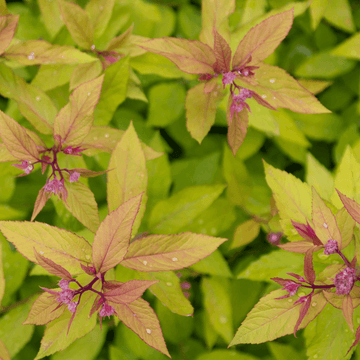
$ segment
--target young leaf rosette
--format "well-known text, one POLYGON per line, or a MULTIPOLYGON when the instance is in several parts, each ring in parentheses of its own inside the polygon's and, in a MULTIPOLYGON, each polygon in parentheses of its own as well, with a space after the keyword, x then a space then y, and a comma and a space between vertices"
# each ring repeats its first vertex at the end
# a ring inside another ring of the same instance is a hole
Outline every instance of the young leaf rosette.
POLYGON ((132 280, 125 282, 108 280, 108 272, 119 264, 125 267, 143 272, 152 272, 178 270, 192 265, 215 251, 226 239, 187 232, 173 235, 151 235, 130 241, 134 223, 139 211, 143 193, 124 202, 107 216, 97 229, 92 246, 80 236, 59 228, 36 222, 20 222, 0 221, 0 229, 6 238, 16 246, 17 250, 29 260, 41 266, 51 274, 61 278, 58 288, 52 289, 43 288, 44 292, 33 304, 25 324, 47 325, 37 359, 41 358, 63 349, 77 338, 83 336, 94 328, 95 322, 91 317, 97 312, 101 323, 103 317, 116 316, 150 346, 169 356, 157 316, 148 303, 141 298, 143 292, 158 281, 132 280))
MULTIPOLYGON (((334 188, 334 199, 336 195, 344 206, 337 209, 331 203, 324 201, 315 188, 307 185, 291 175, 265 164, 266 179, 273 192, 283 230, 289 233, 289 226, 291 226, 293 235, 289 242, 276 245, 282 249, 293 253, 304 254, 303 271, 295 274, 289 267, 288 277, 273 277, 272 280, 279 284, 282 288, 271 292, 260 300, 251 311, 238 330, 230 346, 242 343, 262 343, 292 333, 296 336, 297 331, 308 326, 316 318, 318 323, 330 323, 328 316, 329 306, 342 311, 343 318, 339 320, 349 329, 354 333, 354 316, 360 303, 360 287, 358 283, 360 276, 357 266, 357 253, 354 244, 358 242, 358 230, 355 226, 355 222, 360 223, 360 204, 334 188), (317 266, 314 270, 314 259, 316 259, 317 266)), ((356 329, 355 338, 352 334, 346 335, 348 342, 341 340, 341 346, 337 332, 328 333, 325 325, 323 337, 329 342, 328 346, 339 355, 348 358, 350 351, 360 342, 360 327, 356 329)))
MULTIPOLYGON (((162 38, 150 40, 139 45, 148 51, 164 56, 177 65, 179 69, 186 73, 199 75, 198 79, 201 83, 190 89, 187 94, 186 101, 186 109, 187 127, 192 137, 200 143, 208 133, 215 120, 217 101, 223 97, 224 91, 228 85, 230 93, 227 110, 228 136, 228 141, 234 155, 246 137, 248 123, 248 114, 251 110, 246 100, 253 97, 257 103, 270 109, 285 108, 301 113, 319 113, 330 112, 313 95, 282 69, 262 62, 266 58, 271 55, 286 36, 291 28, 293 21, 293 9, 268 18, 249 30, 241 41, 233 55, 228 41, 221 34, 221 25, 214 26, 212 36, 207 36, 210 40, 205 42, 175 38, 162 38)), ((203 24, 203 29, 209 25, 203 24)))

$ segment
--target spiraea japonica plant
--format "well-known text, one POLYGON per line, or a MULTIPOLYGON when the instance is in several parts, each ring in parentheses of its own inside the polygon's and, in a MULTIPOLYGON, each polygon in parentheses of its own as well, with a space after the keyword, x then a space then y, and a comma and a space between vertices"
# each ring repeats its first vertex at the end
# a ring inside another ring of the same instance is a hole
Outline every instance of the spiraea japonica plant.
MULTIPOLYGON (((308 348, 307 355, 311 358, 324 357, 328 351, 332 352, 332 358, 349 358, 360 339, 359 317, 360 313, 360 275, 358 263, 359 249, 360 200, 357 185, 357 177, 360 172, 360 165, 349 147, 345 152, 334 179, 320 164, 316 165, 318 173, 308 178, 313 187, 292 176, 265 163, 266 179, 273 193, 278 213, 273 220, 279 224, 288 242, 281 242, 277 238, 275 243, 281 250, 273 261, 283 261, 281 275, 270 278, 282 287, 270 292, 258 302, 243 322, 230 345, 245 343, 259 343, 273 340, 279 337, 292 333, 296 336, 298 330, 305 328, 305 337, 308 348), (332 179, 328 184, 330 188, 324 189, 319 180, 332 179), (352 178, 347 177, 349 172, 353 174, 352 178), (320 336, 325 340, 319 341, 320 336)), ((261 260, 252 264, 246 271, 250 275, 251 268, 261 270, 261 260)))
MULTIPOLYGON (((110 161, 110 167, 114 164, 115 168, 109 169, 108 192, 109 213, 97 228, 95 235, 90 242, 71 232, 39 222, 21 222, 1 221, 0 228, 7 240, 14 244, 17 250, 29 260, 39 265, 49 273, 60 278, 59 287, 48 289, 35 300, 24 324, 47 325, 38 355, 38 359, 64 349, 78 338, 83 336, 95 328, 97 313, 101 324, 103 318, 114 315, 149 345, 169 356, 157 317, 148 302, 140 298, 144 291, 154 285, 162 286, 157 278, 156 272, 160 272, 178 270, 190 266, 212 253, 226 239, 188 232, 171 235, 160 234, 135 236, 138 231, 146 201, 145 192, 147 185, 145 154, 132 124, 122 138, 117 144, 110 161), (138 272, 143 279, 124 281, 120 278, 115 280, 114 269, 118 264, 138 272), (130 159, 135 160, 132 166, 127 165, 130 159)), ((179 282, 167 283, 161 293, 168 291, 182 293, 179 282)))
POLYGON ((164 38, 149 40, 138 45, 149 51, 166 57, 177 65, 180 70, 187 73, 199 75, 199 84, 189 90, 186 99, 186 109, 187 127, 192 137, 201 143, 215 121, 217 102, 229 92, 227 111, 228 135, 228 142, 235 156, 246 135, 251 110, 246 100, 253 97, 258 104, 273 110, 284 108, 301 113, 320 113, 329 112, 313 95, 282 69, 262 62, 271 55, 288 33, 293 23, 293 9, 270 17, 249 30, 232 53, 229 29, 227 23, 227 17, 235 10, 235 1, 228 1, 221 11, 213 4, 207 3, 202 7, 203 19, 203 24, 200 36, 200 41, 175 38, 164 38))

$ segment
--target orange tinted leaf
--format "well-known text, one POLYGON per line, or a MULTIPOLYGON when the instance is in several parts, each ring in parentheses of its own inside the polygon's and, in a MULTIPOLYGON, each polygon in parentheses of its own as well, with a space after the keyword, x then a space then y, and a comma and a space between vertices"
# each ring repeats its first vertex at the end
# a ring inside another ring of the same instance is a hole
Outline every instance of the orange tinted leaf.
POLYGON ((34 252, 37 265, 38 264, 41 266, 50 273, 63 279, 69 280, 73 279, 70 273, 65 269, 51 260, 45 257, 40 254, 34 248, 34 252))
POLYGON ((123 266, 141 271, 157 271, 176 270, 190 266, 209 255, 219 247, 226 239, 213 237, 205 235, 186 232, 181 234, 171 235, 152 235, 136 240, 130 244, 128 251, 122 263, 123 266))
POLYGON ((11 360, 9 353, 3 342, 0 339, 0 359, 3 360, 11 360))
POLYGON ((80 145, 89 132, 93 122, 93 114, 95 107, 99 100, 102 85, 104 77, 103 75, 83 84, 76 88, 70 96, 70 100, 68 104, 60 110, 59 114, 56 117, 54 123, 54 136, 59 135, 66 145, 80 145))
POLYGON ((37 161, 39 157, 39 153, 37 147, 35 143, 30 137, 27 133, 25 129, 14 120, 0 110, 0 135, 2 140, 11 154, 20 160, 37 161))
POLYGON ((27 318, 22 325, 32 324, 37 325, 45 325, 51 321, 56 319, 61 316, 64 311, 66 307, 62 306, 56 309, 59 305, 54 295, 45 292, 37 298, 32 306, 27 318))
POLYGON ((338 243, 339 248, 341 248, 342 238, 334 216, 330 209, 329 209, 313 187, 312 190, 312 220, 314 225, 314 229, 317 236, 323 244, 326 244, 329 239, 336 240, 338 243))
POLYGON ((284 244, 282 244, 278 245, 278 247, 284 250, 297 253, 305 253, 311 248, 314 246, 312 242, 306 241, 293 241, 295 242, 291 242, 284 244))
POLYGON ((229 45, 226 41, 218 32, 214 26, 214 51, 216 59, 216 72, 228 72, 230 71, 231 61, 231 49, 229 45))
POLYGON ((121 284, 117 287, 105 292, 105 298, 109 301, 120 304, 130 303, 137 299, 141 297, 145 290, 154 284, 159 281, 135 280, 131 280, 121 284))
POLYGON ((201 83, 190 89, 187 93, 185 106, 186 110, 186 126, 192 137, 201 143, 204 138, 207 134, 215 121, 216 111, 216 101, 218 96, 213 92, 205 93, 204 90, 207 84, 208 83, 201 83))
POLYGON ((167 58, 176 64, 181 71, 192 74, 200 74, 213 73, 213 67, 216 61, 216 58, 213 50, 208 45, 196 40, 190 40, 168 37, 170 38, 160 38, 147 41, 142 44, 141 47, 153 53, 161 55, 167 58))
POLYGON ((293 23, 293 8, 291 10, 272 16, 263 21, 251 29, 240 42, 234 55, 232 66, 235 68, 245 64, 247 60, 251 57, 251 65, 256 65, 261 61, 267 58, 271 54, 272 54, 277 47, 287 35, 293 23))
POLYGON ((20 160, 18 158, 13 156, 7 148, 5 144, 4 143, 0 143, 0 163, 5 162, 12 161, 12 162, 20 160))
POLYGON ((284 70, 275 66, 261 63, 259 69, 255 70, 254 80, 258 84, 251 83, 245 78, 236 79, 243 83, 240 85, 256 92, 274 108, 286 108, 299 113, 326 113, 330 112, 317 100, 315 96, 306 89, 296 80, 284 70))
POLYGON ((95 233, 99 225, 99 216, 97 204, 94 195, 91 191, 87 186, 80 182, 69 183, 68 181, 65 181, 65 187, 67 191, 67 197, 64 206, 70 211, 72 215, 91 231, 95 233))
POLYGON ((354 312, 352 297, 348 294, 349 295, 345 295, 342 304, 342 308, 344 316, 352 332, 353 330, 354 332, 353 323, 353 310, 354 312))
POLYGON ((114 211, 109 214, 100 225, 98 230, 95 235, 93 245, 93 264, 98 272, 104 272, 114 267, 122 261, 128 249, 129 243, 131 237, 132 227, 140 206, 142 194, 130 199, 121 205, 114 211))
POLYGON ((130 43, 130 40, 132 33, 134 25, 133 23, 125 32, 118 36, 112 39, 108 44, 106 48, 107 51, 118 51, 130 43))
POLYGON ((0 54, 2 54, 7 48, 10 44, 14 36, 18 21, 19 17, 19 15, 6 15, 0 17, 0 54))
POLYGON ((71 170, 79 173, 81 177, 87 178, 90 177, 94 177, 105 174, 106 173, 111 170, 99 171, 94 171, 86 169, 78 168, 73 168, 71 170))
POLYGON ((353 238, 355 223, 354 219, 350 215, 345 207, 344 207, 338 211, 335 217, 336 217, 336 221, 341 234, 342 239, 342 243, 340 249, 340 250, 346 248, 350 243, 353 238))
POLYGON ((355 201, 349 198, 345 195, 341 193, 341 192, 337 190, 337 192, 344 206, 353 219, 358 223, 360 223, 360 205, 355 201))
POLYGON ((45 205, 50 196, 49 197, 49 193, 46 193, 43 188, 39 191, 37 198, 35 202, 34 209, 32 214, 31 221, 33 221, 43 208, 45 205))
POLYGON ((232 100, 231 95, 229 98, 227 113, 228 131, 227 139, 228 137, 228 142, 234 156, 243 142, 246 136, 248 125, 248 112, 245 107, 241 112, 234 112, 232 119, 231 118, 231 110, 230 108, 232 100))
POLYGON ((91 245, 83 238, 70 232, 50 225, 37 222, 24 222, 0 221, 0 229, 5 237, 14 245, 20 253, 32 262, 37 262, 34 253, 34 248, 42 255, 60 265, 72 274, 82 273, 80 262, 87 263, 91 262, 91 245))
POLYGON ((145 343, 166 355, 170 357, 170 355, 167 349, 162 333, 159 321, 154 311, 146 301, 140 298, 128 304, 121 304, 111 303, 115 310, 119 319, 129 328, 137 334, 145 343))

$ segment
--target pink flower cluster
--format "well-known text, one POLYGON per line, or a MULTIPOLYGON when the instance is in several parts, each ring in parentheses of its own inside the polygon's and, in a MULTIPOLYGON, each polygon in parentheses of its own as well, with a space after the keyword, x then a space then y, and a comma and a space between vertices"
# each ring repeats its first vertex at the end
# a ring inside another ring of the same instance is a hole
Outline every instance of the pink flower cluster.
POLYGON ((46 192, 53 193, 56 195, 60 192, 62 192, 65 190, 64 181, 65 180, 59 180, 56 178, 52 179, 54 180, 47 181, 44 187, 43 187, 46 192))
POLYGON ((105 302, 102 306, 102 307, 99 312, 99 316, 101 317, 105 317, 107 316, 109 317, 114 314, 115 310, 112 306, 106 303, 105 302))
POLYGON ((338 244, 336 240, 329 239, 325 246, 324 254, 326 255, 330 255, 338 252, 339 251, 338 246, 338 244))
POLYGON ((231 118, 233 118, 234 112, 241 112, 244 108, 245 106, 250 112, 250 108, 249 105, 245 102, 246 100, 247 99, 252 97, 252 91, 248 89, 242 87, 238 95, 237 96, 234 92, 232 95, 232 103, 230 108, 231 110, 231 118))
POLYGON ((80 146, 74 147, 72 146, 68 146, 63 149, 63 153, 67 154, 68 155, 76 155, 81 156, 81 152, 85 149, 81 149, 81 147, 80 146))
POLYGON ((62 306, 62 304, 66 304, 69 311, 73 313, 77 310, 76 309, 78 302, 72 302, 73 299, 75 295, 75 291, 70 289, 69 286, 69 281, 63 279, 59 282, 59 286, 63 290, 58 293, 58 297, 57 300, 62 306))
POLYGON ((334 284, 335 284, 336 290, 337 295, 340 295, 349 294, 353 287, 356 280, 356 270, 352 268, 348 267, 342 271, 338 273, 335 277, 334 284))
POLYGON ((222 83, 223 83, 223 87, 225 90, 225 86, 229 84, 232 84, 235 79, 237 75, 235 73, 231 72, 228 72, 223 74, 222 83))
POLYGON ((20 162, 22 163, 20 164, 12 164, 13 166, 18 168, 19 169, 24 170, 25 174, 26 175, 30 174, 34 168, 35 167, 31 164, 32 163, 26 160, 24 160, 20 162))

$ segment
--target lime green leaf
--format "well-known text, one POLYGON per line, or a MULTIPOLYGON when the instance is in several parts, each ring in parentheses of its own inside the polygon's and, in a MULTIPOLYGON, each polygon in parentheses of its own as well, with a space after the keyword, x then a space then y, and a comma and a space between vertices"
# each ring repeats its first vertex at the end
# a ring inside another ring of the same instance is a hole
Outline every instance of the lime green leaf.
POLYGON ((60 317, 66 308, 65 306, 58 307, 60 303, 56 300, 55 296, 47 292, 42 293, 35 301, 32 306, 26 319, 23 323, 25 325, 33 324, 36 325, 44 325, 60 317))
POLYGON ((134 25, 132 24, 125 32, 118 36, 112 39, 108 44, 106 48, 107 51, 120 51, 125 49, 123 48, 131 44, 131 38, 133 30, 134 25))
POLYGON ((80 85, 85 82, 87 82, 99 76, 100 76, 101 73, 103 69, 101 63, 98 59, 98 61, 94 61, 89 63, 80 64, 76 66, 73 70, 71 74, 70 83, 70 91, 71 91, 80 85))
POLYGON ((184 316, 188 316, 193 314, 194 310, 190 302, 184 295, 181 288, 180 283, 180 279, 176 276, 174 272, 170 271, 162 271, 158 272, 137 272, 139 278, 144 280, 155 281, 159 282, 155 284, 149 290, 166 306, 173 312, 180 315, 184 316))
MULTIPOLYGON (((64 85, 69 82, 75 67, 74 65, 60 64, 55 64, 53 65, 42 65, 36 75, 31 84, 35 86, 44 91, 51 90, 59 86, 64 85)), ((86 65, 92 65, 97 63, 93 62, 88 64, 81 64, 77 66, 86 65)))
POLYGON ((3 297, 5 290, 5 279, 3 269, 3 261, 2 248, 2 244, 0 241, 0 304, 1 306, 1 301, 3 297))
POLYGON ((233 13, 235 9, 235 0, 217 0, 213 1, 209 0, 205 0, 202 4, 202 29, 199 37, 202 42, 207 44, 212 47, 214 43, 214 37, 213 28, 215 27, 222 37, 228 42, 230 41, 230 32, 228 23, 228 19, 229 15, 233 13))
MULTIPOLYGON (((262 298, 248 315, 238 330, 230 345, 231 346, 238 344, 247 343, 256 344, 272 340, 285 335, 293 333, 295 325, 299 317, 301 303, 294 305, 294 301, 292 298, 280 299, 276 299, 284 295, 284 290, 276 290, 262 298)), ((312 296, 312 303, 308 311, 300 325, 299 329, 303 328, 320 313, 326 304, 326 300, 322 293, 322 291, 312 296)))
POLYGON ((345 207, 338 211, 336 215, 336 221, 338 225, 341 234, 342 240, 342 249, 346 248, 350 243, 353 239, 354 228, 355 226, 355 222, 351 216, 348 212, 345 207))
POLYGON ((91 191, 87 186, 80 182, 75 182, 71 183, 65 180, 65 187, 68 192, 66 202, 64 202, 66 209, 72 213, 72 215, 91 231, 95 233, 99 225, 99 217, 97 204, 94 195, 91 191))
POLYGON ((141 47, 151 52, 164 56, 176 64, 181 71, 192 74, 200 74, 213 73, 213 66, 216 61, 216 58, 214 52, 211 47, 197 40, 190 41, 185 39, 173 38, 164 38, 160 39, 154 39, 143 43, 141 47))
POLYGON ((114 6, 115 0, 92 0, 87 3, 85 10, 88 14, 94 30, 94 38, 97 39, 103 34, 110 20, 114 6))
POLYGON ((19 15, 6 15, 0 17, 0 54, 1 54, 7 49, 11 42, 14 36, 17 25, 19 19, 19 15))
POLYGON ((202 260, 191 266, 191 269, 195 271, 200 273, 218 276, 231 277, 233 276, 227 262, 219 250, 215 250, 212 254, 202 260))
POLYGON ((310 5, 311 23, 313 31, 314 30, 316 29, 324 15, 329 2, 329 0, 313 0, 310 5))
POLYGON ((11 360, 9 353, 4 344, 0 339, 0 358, 3 360, 11 360))
POLYGON ((225 360, 257 360, 258 358, 251 355, 247 353, 242 353, 232 350, 219 349, 215 350, 210 353, 202 354, 198 357, 197 356, 196 360, 220 360, 218 359, 225 360))
POLYGON ((21 222, 21 227, 18 222, 0 221, 0 229, 6 238, 16 246, 17 250, 29 260, 35 262, 34 248, 42 255, 60 265, 73 274, 81 272, 80 261, 87 263, 91 261, 91 246, 86 240, 70 232, 46 224, 35 222, 21 222))
POLYGON ((132 330, 145 342, 159 351, 170 357, 162 333, 158 318, 148 302, 140 298, 129 304, 112 304, 120 320, 128 327, 132 330))
MULTIPOLYGON (((331 79, 337 77, 350 71, 356 66, 356 62, 352 60, 347 60, 343 58, 329 53, 320 52, 307 59, 299 65, 295 71, 295 75, 299 77, 303 77, 308 78, 314 77, 320 79, 331 79)), ((339 56, 345 56, 344 54, 339 56)))
POLYGON ((252 219, 251 219, 239 225, 238 225, 235 231, 233 240, 229 249, 234 249, 248 244, 254 240, 259 234, 260 230, 260 223, 259 223, 252 219))
POLYGON ((298 80, 300 84, 301 85, 307 89, 309 91, 315 95, 322 92, 324 90, 328 87, 334 83, 331 81, 316 80, 308 79, 301 79, 299 80, 298 80))
POLYGON ((18 158, 13 156, 10 151, 9 151, 4 143, 0 143, 0 162, 9 162, 9 161, 13 162, 18 161, 18 158))
POLYGON ((35 260, 36 258, 36 263, 43 267, 45 270, 51 274, 66 280, 72 280, 72 275, 65 269, 51 260, 45 257, 40 254, 34 248, 35 260))
POLYGON ((303 113, 325 113, 330 111, 323 106, 316 98, 316 97, 303 87, 283 69, 267 64, 261 64, 259 69, 256 70, 255 78, 258 83, 256 86, 247 83, 246 88, 247 87, 256 92, 272 106, 276 108, 280 107, 289 109, 296 112, 303 113))
POLYGON ((54 121, 54 136, 60 136, 61 139, 67 146, 72 145, 80 145, 89 132, 93 122, 93 111, 99 100, 101 90, 104 76, 100 76, 100 77, 83 84, 76 88, 70 96, 70 100, 68 104, 60 110, 54 121))
MULTIPOLYGON (((334 49, 332 50, 331 54, 352 59, 360 59, 360 53, 359 49, 360 43, 360 33, 357 33, 351 37, 347 39, 334 49)), ((338 60, 343 61, 343 58, 338 60)))
POLYGON ((282 223, 283 230, 287 236, 294 236, 294 230, 290 220, 306 224, 307 220, 311 224, 311 208, 312 204, 311 191, 309 186, 291 174, 289 174, 284 171, 273 168, 271 165, 264 163, 266 176, 266 180, 273 193, 282 223))
POLYGON ((283 344, 276 342, 270 342, 267 344, 271 352, 275 359, 276 360, 285 360, 289 359, 296 360, 303 360, 305 355, 303 352, 299 352, 299 349, 295 349, 295 348, 287 344, 283 344))
POLYGON ((329 239, 337 240, 341 248, 341 234, 337 225, 335 217, 330 209, 329 209, 313 187, 312 189, 312 220, 314 225, 314 229, 317 236, 323 244, 326 244, 329 239))
POLYGON ((0 320, 0 338, 3 343, 7 349, 10 356, 12 359, 23 347, 23 346, 29 342, 31 338, 33 333, 34 327, 33 325, 22 325, 26 317, 33 302, 33 299, 32 299, 6 312, 6 316, 3 316, 0 320), (13 330, 16 329, 16 332, 13 330))
POLYGON ((184 4, 179 8, 178 15, 178 23, 181 30, 185 36, 185 38, 192 39, 192 40, 197 39, 201 30, 201 19, 200 12, 197 7, 191 4, 184 4))
POLYGON ((306 341, 307 356, 312 359, 316 354, 316 358, 320 360, 336 360, 341 358, 348 359, 351 357, 351 353, 347 356, 345 356, 351 345, 354 339, 354 334, 348 331, 348 326, 342 312, 335 308, 329 305, 327 305, 321 314, 306 329, 304 333, 306 341), (321 329, 326 329, 326 337, 324 334, 320 335, 321 329))
POLYGON ((99 101, 94 113, 94 125, 107 125, 110 121, 116 109, 126 98, 129 75, 129 58, 125 57, 108 67, 105 71, 105 76, 101 94, 99 101))
POLYGON ((69 331, 68 330, 69 321, 73 314, 66 309, 63 314, 57 319, 49 323, 46 327, 44 335, 41 341, 41 347, 35 359, 37 360, 61 350, 65 349, 77 339, 85 335, 94 329, 96 322, 96 316, 92 316, 89 320, 89 314, 95 295, 91 292, 87 292, 82 295, 80 303, 77 307, 76 314, 71 324, 69 331))
POLYGON ((331 173, 310 154, 312 153, 307 153, 306 181, 309 185, 314 187, 321 197, 328 201, 330 201, 331 196, 334 190, 334 179, 331 173))
POLYGON ((122 265, 140 271, 159 271, 176 270, 190 266, 207 256, 217 249, 220 244, 227 240, 226 239, 210 237, 205 235, 187 232, 174 235, 153 235, 147 236, 132 242, 129 247, 122 265))
POLYGON ((88 14, 78 5, 71 2, 59 1, 60 10, 61 12, 62 18, 70 33, 75 42, 81 47, 85 49, 90 49, 94 42, 94 29, 88 14))
POLYGON ((276 48, 287 35, 292 25, 294 16, 293 9, 285 12, 272 16, 263 21, 250 30, 240 42, 234 55, 233 59, 232 68, 239 67, 245 64, 251 56, 251 65, 256 65, 273 53, 276 48))
POLYGON ((239 148, 243 142, 247 133, 248 123, 249 122, 247 109, 243 109, 240 113, 235 111, 232 117, 231 114, 231 104, 233 98, 229 97, 227 113, 228 131, 227 137, 229 145, 231 149, 234 156, 235 156, 239 148))
POLYGON ((70 46, 65 45, 63 46, 51 44, 43 40, 28 40, 28 41, 11 46, 3 55, 6 59, 18 62, 19 64, 26 65, 53 64, 73 64, 86 63, 96 61, 96 58, 70 46))
MULTIPOLYGON (((146 167, 145 156, 135 130, 132 122, 121 139, 117 144, 112 154, 109 164, 109 168, 107 188, 109 212, 117 208, 126 201, 135 196, 145 192, 147 187, 147 171, 146 167)), ((133 228, 133 235, 137 232, 140 223, 145 210, 145 206, 147 197, 144 193, 139 213, 133 228)))
POLYGON ((115 211, 113 211, 109 214, 100 225, 95 235, 93 245, 93 263, 98 273, 99 272, 105 272, 114 267, 122 261, 128 249, 129 243, 131 237, 132 227, 140 206, 142 194, 123 202, 115 211))
POLYGON ((95 329, 83 337, 77 340, 73 343, 65 350, 57 353, 51 356, 51 360, 60 360, 64 359, 69 360, 77 360, 81 358, 83 360, 92 360, 96 359, 98 354, 101 350, 103 346, 106 339, 106 326, 104 330, 104 323, 101 330, 100 325, 96 325, 95 329), (91 344, 91 346, 88 345, 91 344))
POLYGON ((42 20, 49 34, 53 37, 57 34, 63 25, 63 21, 61 19, 61 14, 59 6, 57 1, 38 0, 38 4, 42 15, 42 20))
POLYGON ((226 342, 230 342, 233 335, 232 314, 231 302, 229 295, 229 284, 227 279, 215 277, 211 277, 202 279, 201 287, 204 298, 204 306, 211 323, 216 331, 226 342))
POLYGON ((149 222, 149 226, 152 232, 162 234, 173 233, 181 229, 189 223, 212 204, 214 200, 218 198, 224 189, 224 185, 213 185, 195 186, 186 188, 173 195, 169 198, 158 202, 153 209, 150 215, 149 222))
POLYGON ((330 0, 327 7, 325 12, 324 17, 328 22, 342 30, 351 33, 355 31, 355 25, 352 16, 351 7, 348 0, 330 0))
MULTIPOLYGON (((335 188, 336 189, 348 197, 355 200, 358 204, 360 201, 360 185, 359 181, 360 175, 360 164, 356 159, 354 155, 353 151, 350 146, 348 146, 336 171, 334 185, 335 188)), ((343 205, 336 191, 334 190, 331 199, 332 203, 339 209, 343 207, 343 205)))
POLYGON ((285 274, 289 272, 289 271, 302 274, 303 272, 304 258, 303 254, 291 253, 283 251, 274 251, 269 254, 263 255, 258 259, 254 261, 245 269, 240 272, 237 276, 238 279, 247 279, 255 281, 262 281, 271 282, 270 277, 282 277, 286 278, 289 276, 285 274))
MULTIPOLYGON (((154 85, 149 91, 148 95, 149 103, 148 117, 147 124, 154 126, 165 127, 179 118, 183 112, 184 108, 186 93, 184 86, 175 82, 167 82, 154 85)), ((200 104, 197 109, 199 111, 200 104)))
POLYGON ((216 101, 218 96, 216 91, 206 92, 204 91, 207 84, 206 82, 199 84, 192 88, 187 92, 185 105, 186 111, 186 120, 187 118, 186 126, 192 137, 201 143, 205 136, 207 135, 215 121, 216 109, 216 101))
POLYGON ((20 160, 25 160, 33 162, 39 160, 39 153, 37 147, 35 143, 30 137, 27 133, 25 129, 14 120, 8 116, 4 113, 0 111, 0 132, 2 141, 4 142, 9 152, 15 157, 20 160))
POLYGON ((18 104, 19 110, 38 131, 45 134, 51 134, 51 128, 57 112, 56 108, 48 95, 36 87, 26 83, 23 78, 14 74, 11 69, 1 64, 0 67, 0 93, 4 96, 15 100, 18 104))

